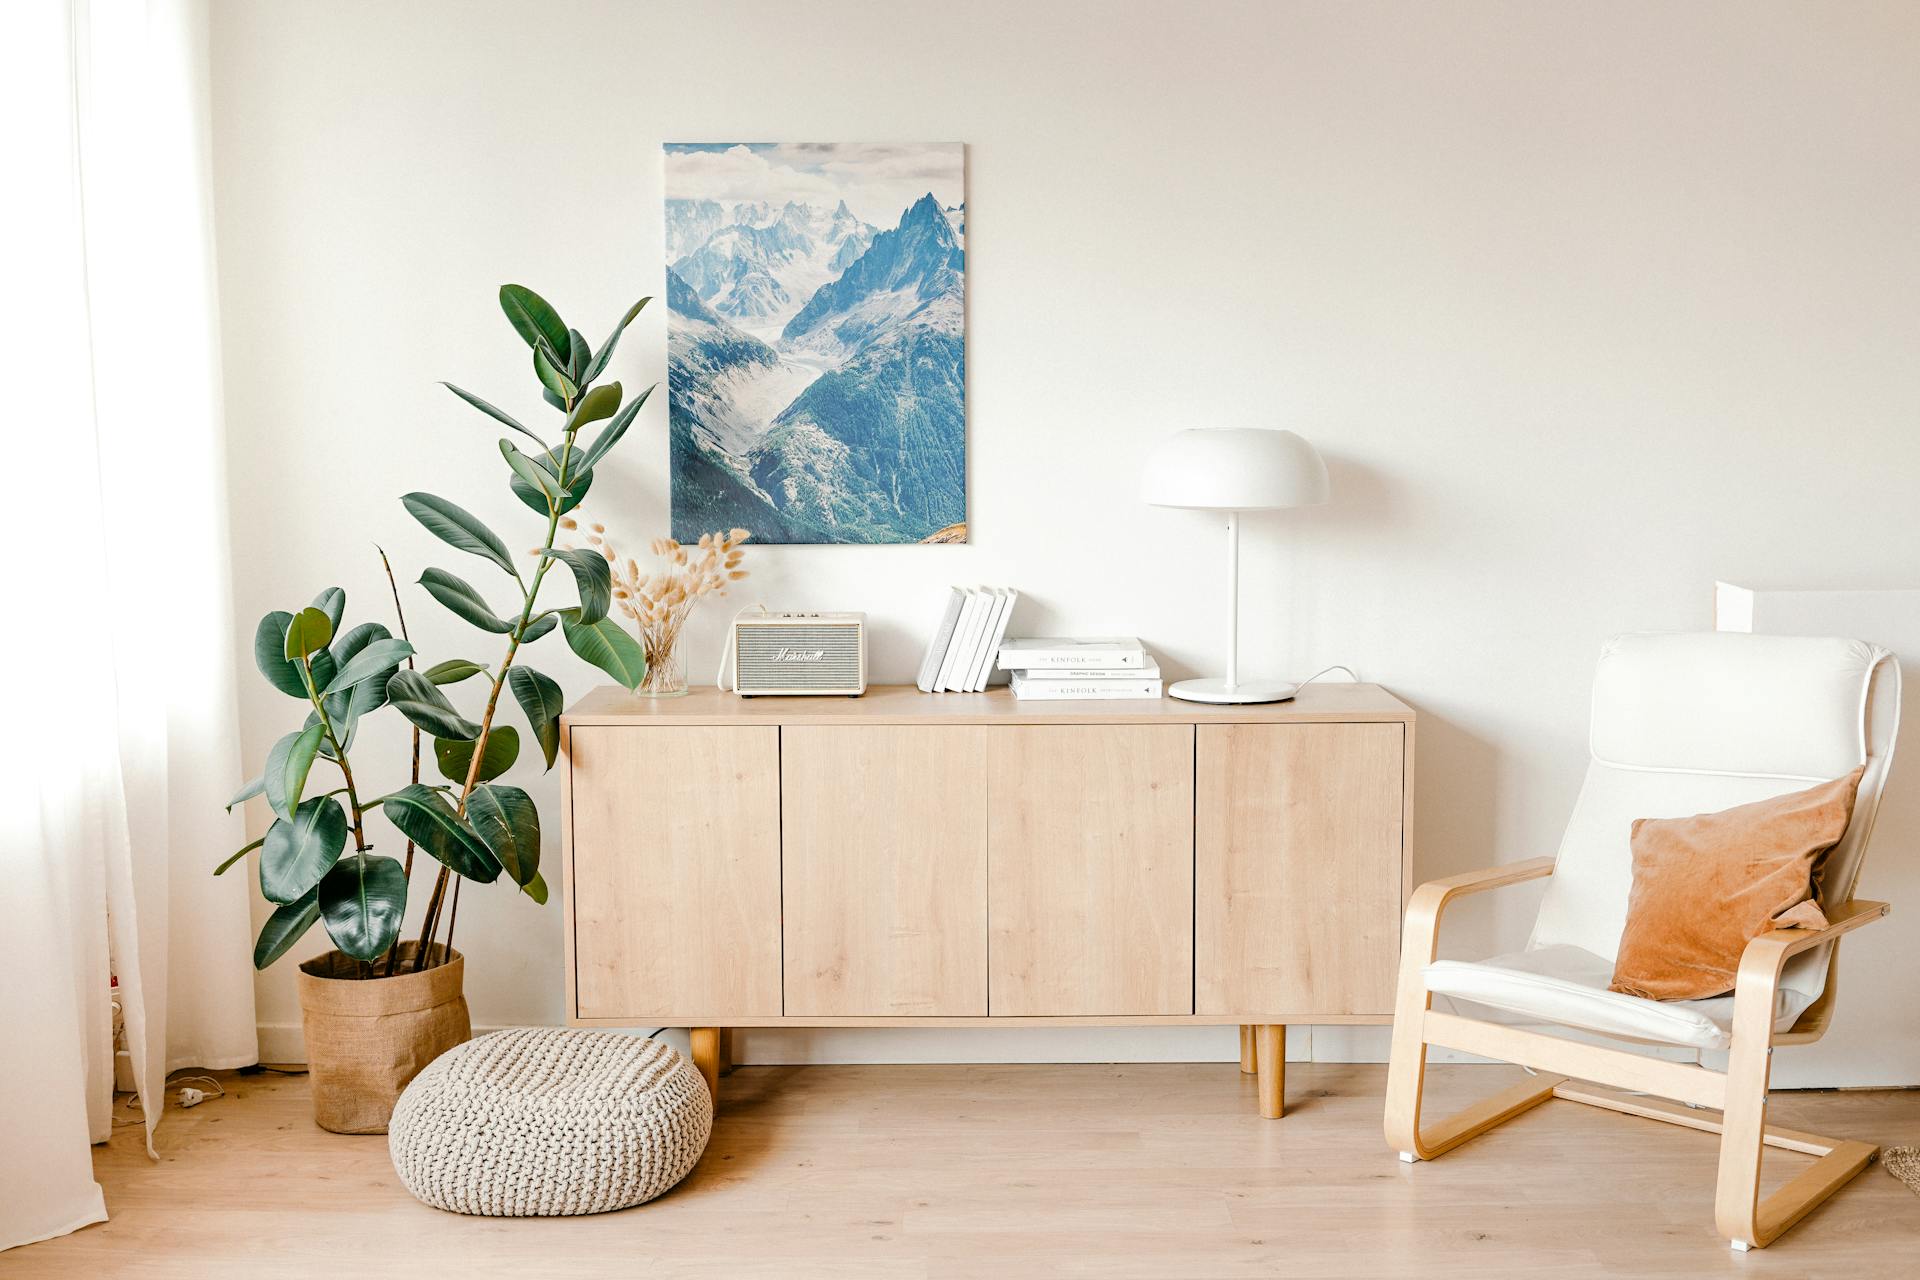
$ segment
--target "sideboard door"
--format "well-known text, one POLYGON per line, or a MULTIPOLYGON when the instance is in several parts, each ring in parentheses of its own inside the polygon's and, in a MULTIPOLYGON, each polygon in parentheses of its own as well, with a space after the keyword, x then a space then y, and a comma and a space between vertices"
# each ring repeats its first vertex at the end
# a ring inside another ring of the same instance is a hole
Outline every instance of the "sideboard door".
POLYGON ((989 1004, 995 1016, 1179 1015, 1193 1013, 1193 725, 995 726, 989 742, 989 1004))
POLYGON ((579 726, 569 729, 572 818, 569 900, 574 915, 577 1016, 687 1025, 724 1025, 733 1017, 781 1015, 780 935, 779 730, 775 727, 677 727, 579 726))
POLYGON ((1196 881, 1196 1012, 1205 1015, 1386 1015, 1393 1009, 1403 888, 1403 726, 1396 723, 1202 725, 1197 734, 1196 881))
POLYGON ((986 1016, 987 1012, 987 903, 986 764, 988 728, 960 726, 792 726, 782 729, 785 1008, 788 1016, 986 1016))

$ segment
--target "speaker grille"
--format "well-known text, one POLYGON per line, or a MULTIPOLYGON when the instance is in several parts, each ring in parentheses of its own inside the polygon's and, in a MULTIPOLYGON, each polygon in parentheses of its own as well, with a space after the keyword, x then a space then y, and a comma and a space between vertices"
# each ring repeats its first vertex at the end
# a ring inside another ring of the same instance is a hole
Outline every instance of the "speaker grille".
POLYGON ((858 689, 863 684, 860 629, 857 624, 754 624, 743 621, 736 630, 736 665, 738 689, 748 692, 763 689, 819 690, 827 693, 858 689))

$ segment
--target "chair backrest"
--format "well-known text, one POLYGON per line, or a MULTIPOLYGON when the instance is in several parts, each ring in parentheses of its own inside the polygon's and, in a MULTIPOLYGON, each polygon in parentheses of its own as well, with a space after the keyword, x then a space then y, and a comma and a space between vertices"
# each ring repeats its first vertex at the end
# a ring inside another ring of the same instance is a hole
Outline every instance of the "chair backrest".
MULTIPOLYGON (((1848 832, 1819 868, 1818 893, 1824 903, 1850 900, 1866 851, 1897 737, 1901 674, 1889 651, 1859 640, 1712 632, 1623 635, 1605 644, 1593 689, 1589 765, 1529 946, 1570 944, 1610 959, 1617 955, 1632 881, 1630 827, 1637 818, 1689 816, 1807 788, 1867 765, 1848 832)), ((1823 946, 1794 959, 1783 977, 1783 986, 1816 998, 1824 986, 1830 949, 1823 946)))

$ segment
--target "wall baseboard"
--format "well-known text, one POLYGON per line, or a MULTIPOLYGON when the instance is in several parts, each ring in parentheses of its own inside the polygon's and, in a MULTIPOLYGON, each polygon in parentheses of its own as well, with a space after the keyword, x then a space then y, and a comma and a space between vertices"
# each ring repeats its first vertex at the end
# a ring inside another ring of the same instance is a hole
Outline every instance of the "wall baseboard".
MULTIPOLYGON (((950 1029, 844 1028, 821 1029, 765 1028, 739 1030, 734 1038, 737 1061, 747 1065, 890 1065, 915 1064, 1232 1062, 1238 1059, 1238 1037, 1235 1027, 1171 1027, 950 1029)), ((1288 1029, 1288 1061, 1379 1063, 1387 1061, 1389 1027, 1295 1026, 1288 1029)), ((296 1065, 307 1060, 300 1023, 261 1023, 258 1028, 261 1061, 296 1065)), ((685 1053, 688 1047, 684 1029, 668 1029, 659 1037, 685 1053)), ((1430 1062, 1481 1061, 1468 1055, 1435 1051, 1430 1062)), ((501 1026, 474 1025, 475 1036, 505 1029, 501 1026)))

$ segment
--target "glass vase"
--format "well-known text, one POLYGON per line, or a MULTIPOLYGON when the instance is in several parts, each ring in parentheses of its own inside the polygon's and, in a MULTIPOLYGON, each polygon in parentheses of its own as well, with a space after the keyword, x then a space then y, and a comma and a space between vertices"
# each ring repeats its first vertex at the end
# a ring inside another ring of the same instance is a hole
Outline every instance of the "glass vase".
POLYGON ((677 640, 662 652, 648 652, 646 673, 635 692, 639 695, 653 697, 678 697, 688 693, 684 658, 677 640))

